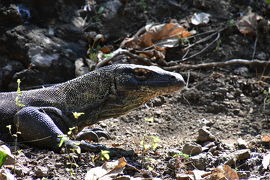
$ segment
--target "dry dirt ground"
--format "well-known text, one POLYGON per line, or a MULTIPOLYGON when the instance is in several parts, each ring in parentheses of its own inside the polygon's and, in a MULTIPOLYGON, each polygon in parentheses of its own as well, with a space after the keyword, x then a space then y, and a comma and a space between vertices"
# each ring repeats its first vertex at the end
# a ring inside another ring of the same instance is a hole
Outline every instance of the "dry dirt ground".
MULTIPOLYGON (((117 148, 119 152, 111 155, 110 161, 124 156, 129 164, 123 173, 132 177, 138 177, 168 179, 184 179, 188 171, 200 170, 208 172, 219 166, 226 164, 237 171, 241 179, 270 179, 269 166, 263 167, 262 162, 265 156, 270 153, 269 141, 262 140, 262 136, 270 134, 270 103, 266 100, 270 99, 269 84, 269 68, 263 68, 244 66, 229 66, 222 68, 213 68, 185 71, 176 70, 188 81, 188 87, 184 90, 175 94, 159 97, 122 117, 106 120, 96 125, 108 131, 113 136, 111 140, 101 139, 100 143, 112 148, 117 148), (142 140, 145 144, 158 145, 157 149, 145 149, 142 140), (157 137, 161 140, 157 143, 151 142, 153 137, 157 137), (192 149, 200 149, 195 154, 192 149), (187 150, 189 145, 192 150, 187 150)), ((206 12, 212 15, 210 23, 206 25, 193 28, 200 32, 203 32, 225 26, 230 20, 237 20, 239 16, 248 11, 248 5, 255 12, 265 19, 270 20, 270 7, 266 2, 253 0, 245 1, 217 1, 213 0, 209 1, 198 0, 190 1, 179 1, 175 0, 161 1, 127 1, 125 5, 125 11, 130 12, 131 17, 135 16, 133 23, 126 18, 121 18, 116 24, 105 22, 101 33, 113 34, 117 25, 118 29, 117 34, 111 35, 109 43, 119 42, 114 39, 119 37, 123 39, 127 34, 133 34, 148 21, 161 22, 168 22, 171 17, 179 20, 191 15, 195 12, 206 12)), ((18 179, 84 179, 86 172, 92 168, 101 165, 105 162, 100 160, 99 154, 87 153, 82 153, 78 155, 64 153, 60 154, 45 150, 22 146, 18 146, 22 148, 16 156, 16 166, 14 174, 18 179)), ((188 64, 196 64, 210 62, 220 62, 235 58, 252 59, 256 37, 242 35, 234 25, 221 32, 220 40, 214 46, 200 55, 187 61, 188 64)), ((263 35, 258 35, 255 59, 270 61, 270 33, 269 28, 263 35)), ((179 49, 175 48, 168 52, 168 59, 177 60, 181 54, 179 49)), ((206 44, 195 46, 194 53, 206 44)), ((212 175, 203 177, 207 179, 212 175)))

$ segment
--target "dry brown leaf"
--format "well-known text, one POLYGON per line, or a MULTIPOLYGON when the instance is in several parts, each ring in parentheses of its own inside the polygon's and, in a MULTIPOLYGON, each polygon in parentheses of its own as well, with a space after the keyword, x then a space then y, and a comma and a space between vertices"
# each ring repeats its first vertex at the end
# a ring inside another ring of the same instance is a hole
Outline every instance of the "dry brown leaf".
POLYGON ((127 162, 125 158, 123 157, 121 158, 120 158, 116 161, 107 162, 105 163, 101 166, 90 169, 87 173, 85 179, 87 180, 98 179, 103 180, 112 179, 123 171, 124 168, 127 164, 127 162))
POLYGON ((151 26, 148 30, 147 28, 147 32, 145 33, 139 38, 141 43, 141 47, 149 47, 161 40, 173 38, 183 38, 187 37, 191 35, 188 31, 177 23, 171 23, 167 24, 164 24, 151 26))
POLYGON ((225 172, 226 173, 224 173, 227 179, 234 180, 239 180, 239 177, 236 171, 229 166, 228 165, 224 165, 223 168, 225 172))
POLYGON ((191 36, 191 33, 189 32, 179 24, 177 23, 169 23, 167 24, 153 24, 147 25, 143 28, 138 31, 132 38, 127 38, 121 43, 120 47, 123 48, 128 48, 134 50, 135 53, 141 56, 149 59, 152 61, 162 65, 165 64, 163 60, 165 59, 166 49, 175 47, 179 45, 179 41, 181 38, 185 38, 191 36))
POLYGON ((239 177, 236 171, 231 168, 230 166, 226 165, 225 165, 221 168, 216 168, 212 170, 211 174, 206 174, 201 177, 205 177, 209 175, 211 176, 207 179, 210 180, 239 180, 239 177))
POLYGON ((248 11, 247 15, 244 16, 239 19, 236 23, 236 25, 238 29, 241 33, 247 35, 245 34, 252 35, 256 35, 257 29, 257 15, 255 13, 249 12, 248 11))
POLYGON ((121 158, 120 158, 116 161, 118 161, 118 163, 115 167, 114 165, 114 168, 109 171, 109 172, 104 175, 104 176, 109 175, 118 174, 123 171, 124 168, 127 164, 127 162, 125 158, 123 157, 121 158))
POLYGON ((99 50, 103 53, 107 54, 111 52, 112 50, 112 48, 108 46, 105 46, 103 47, 99 50))
POLYGON ((263 143, 264 142, 269 143, 270 141, 270 136, 268 135, 262 135, 261 139, 263 143))
POLYGON ((191 33, 187 31, 187 30, 177 23, 168 23, 168 24, 148 25, 145 28, 146 32, 141 35, 137 37, 129 38, 122 42, 122 47, 126 47, 136 49, 150 47, 162 40, 176 38, 178 39, 188 37, 192 34, 191 33))
POLYGON ((225 173, 223 169, 222 169, 217 168, 213 169, 211 174, 209 178, 209 180, 227 180, 226 175, 225 177, 225 173))

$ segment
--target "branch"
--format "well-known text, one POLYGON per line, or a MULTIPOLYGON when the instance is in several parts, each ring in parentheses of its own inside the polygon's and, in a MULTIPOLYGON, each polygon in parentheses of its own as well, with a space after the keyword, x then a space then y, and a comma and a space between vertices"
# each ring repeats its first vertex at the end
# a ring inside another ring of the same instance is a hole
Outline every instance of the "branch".
POLYGON ((255 60, 236 59, 233 59, 223 62, 219 62, 205 63, 194 65, 180 63, 177 65, 169 67, 163 67, 163 69, 171 71, 174 70, 180 70, 197 69, 204 69, 218 67, 222 67, 236 65, 247 66, 251 66, 258 67, 258 66, 262 67, 262 66, 266 67, 270 65, 270 59, 269 61, 255 60))

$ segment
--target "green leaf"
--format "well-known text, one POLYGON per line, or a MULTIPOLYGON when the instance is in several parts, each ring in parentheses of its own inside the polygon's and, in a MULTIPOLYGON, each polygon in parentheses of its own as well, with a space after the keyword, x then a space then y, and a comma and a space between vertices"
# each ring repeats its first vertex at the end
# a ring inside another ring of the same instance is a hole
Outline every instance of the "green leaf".
POLYGON ((9 155, 5 153, 6 152, 0 151, 0 167, 2 167, 2 166, 6 160, 7 156, 9 155))
POLYGON ((151 118, 145 118, 144 121, 147 122, 153 122, 154 121, 154 117, 149 117, 151 118))
POLYGON ((57 146, 62 147, 65 142, 66 141, 70 139, 65 135, 58 135, 58 136, 60 139, 59 145, 57 146))
POLYGON ((270 0, 266 0, 267 3, 270 4, 270 0))
POLYGON ((80 116, 86 114, 83 112, 72 112, 75 119, 78 119, 80 116))
POLYGON ((101 150, 101 160, 109 160, 110 158, 110 154, 109 156, 110 152, 106 150, 101 150))

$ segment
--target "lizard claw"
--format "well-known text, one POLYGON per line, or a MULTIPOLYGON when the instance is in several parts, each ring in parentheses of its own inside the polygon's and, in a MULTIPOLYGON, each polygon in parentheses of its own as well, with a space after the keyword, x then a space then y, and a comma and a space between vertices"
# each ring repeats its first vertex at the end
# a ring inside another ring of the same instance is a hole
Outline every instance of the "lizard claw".
MULTIPOLYGON (((66 142, 65 140, 65 145, 68 151, 73 150, 79 148, 82 150, 80 151, 87 152, 100 152, 101 150, 105 150, 107 149, 106 146, 99 144, 91 144, 87 142, 83 141, 77 141, 71 140, 67 140, 66 142)), ((77 152, 76 150, 75 152, 77 152)))
POLYGON ((103 138, 109 139, 111 138, 107 132, 101 129, 95 128, 93 129, 86 129, 77 134, 76 139, 79 140, 87 140, 91 141, 98 142, 100 137, 105 137, 103 138))

